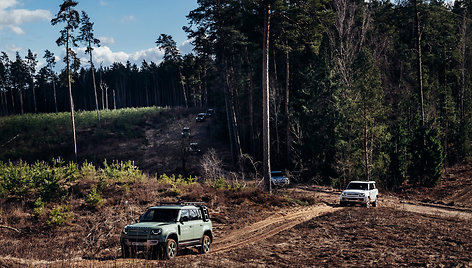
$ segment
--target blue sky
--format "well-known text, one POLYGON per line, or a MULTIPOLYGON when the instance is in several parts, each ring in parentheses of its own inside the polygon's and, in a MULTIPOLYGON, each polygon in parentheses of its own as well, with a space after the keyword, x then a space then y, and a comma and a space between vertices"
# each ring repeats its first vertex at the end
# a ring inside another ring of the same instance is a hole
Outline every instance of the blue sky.
MULTIPOLYGON (((195 0, 78 0, 77 11, 85 10, 94 24, 95 37, 101 39, 101 47, 94 50, 95 64, 107 66, 116 61, 123 62, 129 61, 140 65, 143 60, 158 62, 162 59, 162 51, 157 50, 155 42, 158 36, 162 33, 171 34, 184 55, 191 52, 191 46, 182 27, 188 24, 186 15, 198 6, 195 0)), ((12 60, 17 50, 23 58, 29 48, 37 54, 41 65, 44 61, 43 56, 46 48, 55 53, 58 60, 63 58, 64 49, 57 46, 55 42, 63 25, 52 26, 49 20, 57 14, 62 0, 0 0, 0 51, 7 52, 12 60)), ((84 48, 78 48, 79 57, 86 57, 83 53, 84 48)))

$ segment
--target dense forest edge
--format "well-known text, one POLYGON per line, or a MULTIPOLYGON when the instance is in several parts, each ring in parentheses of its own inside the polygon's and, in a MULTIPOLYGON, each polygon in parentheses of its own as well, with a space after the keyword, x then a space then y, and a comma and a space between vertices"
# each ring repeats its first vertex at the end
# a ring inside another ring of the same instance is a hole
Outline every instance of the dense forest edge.
MULTIPOLYGON (((142 62, 141 66, 129 63, 95 67, 92 59, 93 47, 100 44, 93 36, 93 23, 76 1, 64 1, 52 24, 65 22, 71 38, 66 57, 67 67, 57 74, 55 70, 56 58, 49 50, 43 54, 47 64, 38 69, 38 56, 31 51, 23 58, 18 52, 13 60, 4 51, 0 57, 1 160, 5 162, 23 160, 24 151, 51 146, 56 151, 58 143, 70 157, 70 136, 61 134, 50 137, 36 134, 35 129, 52 127, 53 123, 41 118, 62 116, 63 123, 69 120, 64 112, 91 111, 96 113, 96 122, 91 122, 81 131, 90 131, 98 142, 107 126, 107 113, 141 107, 180 107, 200 109, 213 108, 218 112, 218 131, 214 132, 218 139, 226 141, 231 155, 228 166, 234 171, 245 173, 246 162, 259 163, 263 158, 262 95, 264 20, 271 22, 268 40, 269 107, 271 163, 274 169, 286 170, 300 181, 311 181, 340 187, 352 179, 374 179, 385 189, 395 189, 406 183, 417 186, 435 186, 440 180, 445 167, 470 161, 471 151, 471 76, 469 72, 471 61, 470 1, 383 1, 310 0, 270 1, 235 0, 223 4, 212 0, 198 0, 198 7, 187 15, 189 24, 183 27, 194 46, 194 53, 181 56, 171 35, 156 33, 156 45, 166 53, 161 63, 142 62), (89 68, 76 59, 72 44, 79 42, 87 47, 90 57, 89 68), (17 141, 19 135, 30 135, 23 147, 4 149, 17 141), (64 11, 74 15, 74 23, 67 22, 64 11), (20 127, 22 120, 32 123, 20 127)), ((127 123, 114 125, 118 138, 128 139, 140 135, 133 124, 147 124, 143 121, 130 119, 127 123)), ((85 160, 84 148, 88 141, 81 140, 78 132, 78 159, 85 160)), ((33 163, 38 160, 52 161, 40 157, 43 152, 29 154, 28 162, 33 163)), ((63 47, 69 44, 62 30, 56 44, 63 47)), ((71 126, 69 122, 57 127, 65 131, 71 126)), ((99 165, 103 159, 90 159, 99 165)))

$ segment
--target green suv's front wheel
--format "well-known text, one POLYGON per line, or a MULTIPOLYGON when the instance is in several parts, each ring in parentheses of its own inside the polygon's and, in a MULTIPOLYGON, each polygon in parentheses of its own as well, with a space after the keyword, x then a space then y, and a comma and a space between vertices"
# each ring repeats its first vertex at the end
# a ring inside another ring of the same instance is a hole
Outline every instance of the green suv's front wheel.
POLYGON ((175 240, 171 239, 168 239, 166 244, 165 247, 164 254, 165 252, 165 258, 168 259, 173 259, 176 255, 177 257, 178 247, 178 246, 175 240))
POLYGON ((202 239, 202 244, 200 248, 200 253, 204 254, 209 252, 210 251, 211 239, 209 236, 205 235, 204 235, 202 239))
POLYGON ((125 258, 131 258, 129 257, 134 258, 135 256, 134 252, 135 253, 134 249, 130 247, 125 245, 126 244, 122 244, 121 246, 122 252, 122 257, 125 258))

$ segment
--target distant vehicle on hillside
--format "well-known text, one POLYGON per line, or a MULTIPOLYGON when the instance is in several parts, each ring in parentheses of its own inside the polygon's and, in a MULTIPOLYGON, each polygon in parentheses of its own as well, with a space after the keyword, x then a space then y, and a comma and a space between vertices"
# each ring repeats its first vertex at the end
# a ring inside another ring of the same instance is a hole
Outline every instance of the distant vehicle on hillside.
POLYGON ((189 144, 189 152, 193 154, 197 154, 201 153, 201 150, 198 144, 199 143, 193 142, 189 144))
POLYGON ((284 175, 282 171, 271 171, 271 183, 275 186, 281 187, 288 186, 290 182, 289 178, 284 175))
POLYGON ((181 133, 181 135, 183 138, 187 138, 190 137, 190 128, 188 127, 184 127, 181 133))
POLYGON ((206 113, 206 117, 210 117, 213 116, 214 112, 214 109, 210 108, 208 109, 207 109, 206 113))
POLYGON ((205 121, 206 117, 206 113, 201 113, 197 114, 196 118, 196 122, 201 122, 205 121))

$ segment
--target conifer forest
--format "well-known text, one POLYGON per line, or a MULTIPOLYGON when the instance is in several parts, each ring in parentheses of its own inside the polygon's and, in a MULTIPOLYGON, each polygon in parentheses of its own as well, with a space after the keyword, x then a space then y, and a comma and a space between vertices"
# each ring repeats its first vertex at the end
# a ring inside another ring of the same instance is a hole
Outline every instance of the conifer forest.
POLYGON ((71 1, 65 1, 52 23, 64 26, 56 43, 67 50, 63 65, 58 63, 56 55, 48 50, 37 54, 29 50, 25 56, 17 52, 14 58, 2 51, 0 57, 0 116, 7 117, 15 115, 83 111, 96 111, 99 118, 101 111, 134 107, 187 107, 214 108, 225 128, 219 134, 227 141, 235 168, 248 156, 257 161, 264 159, 263 142, 268 138, 271 165, 287 170, 301 178, 323 184, 342 185, 353 179, 375 179, 388 189, 394 189, 406 181, 418 186, 433 186, 437 184, 445 167, 471 160, 472 146, 472 1, 412 0, 198 0, 198 7, 187 15, 188 24, 182 26, 194 46, 193 54, 182 55, 172 37, 165 33, 155 33, 155 45, 165 51, 162 62, 142 62, 139 66, 128 62, 103 66, 93 61, 93 48, 101 44, 93 35, 93 21, 71 1), (87 47, 88 62, 78 60, 75 48, 87 47), (264 106, 268 107, 268 132, 263 130, 264 106))

